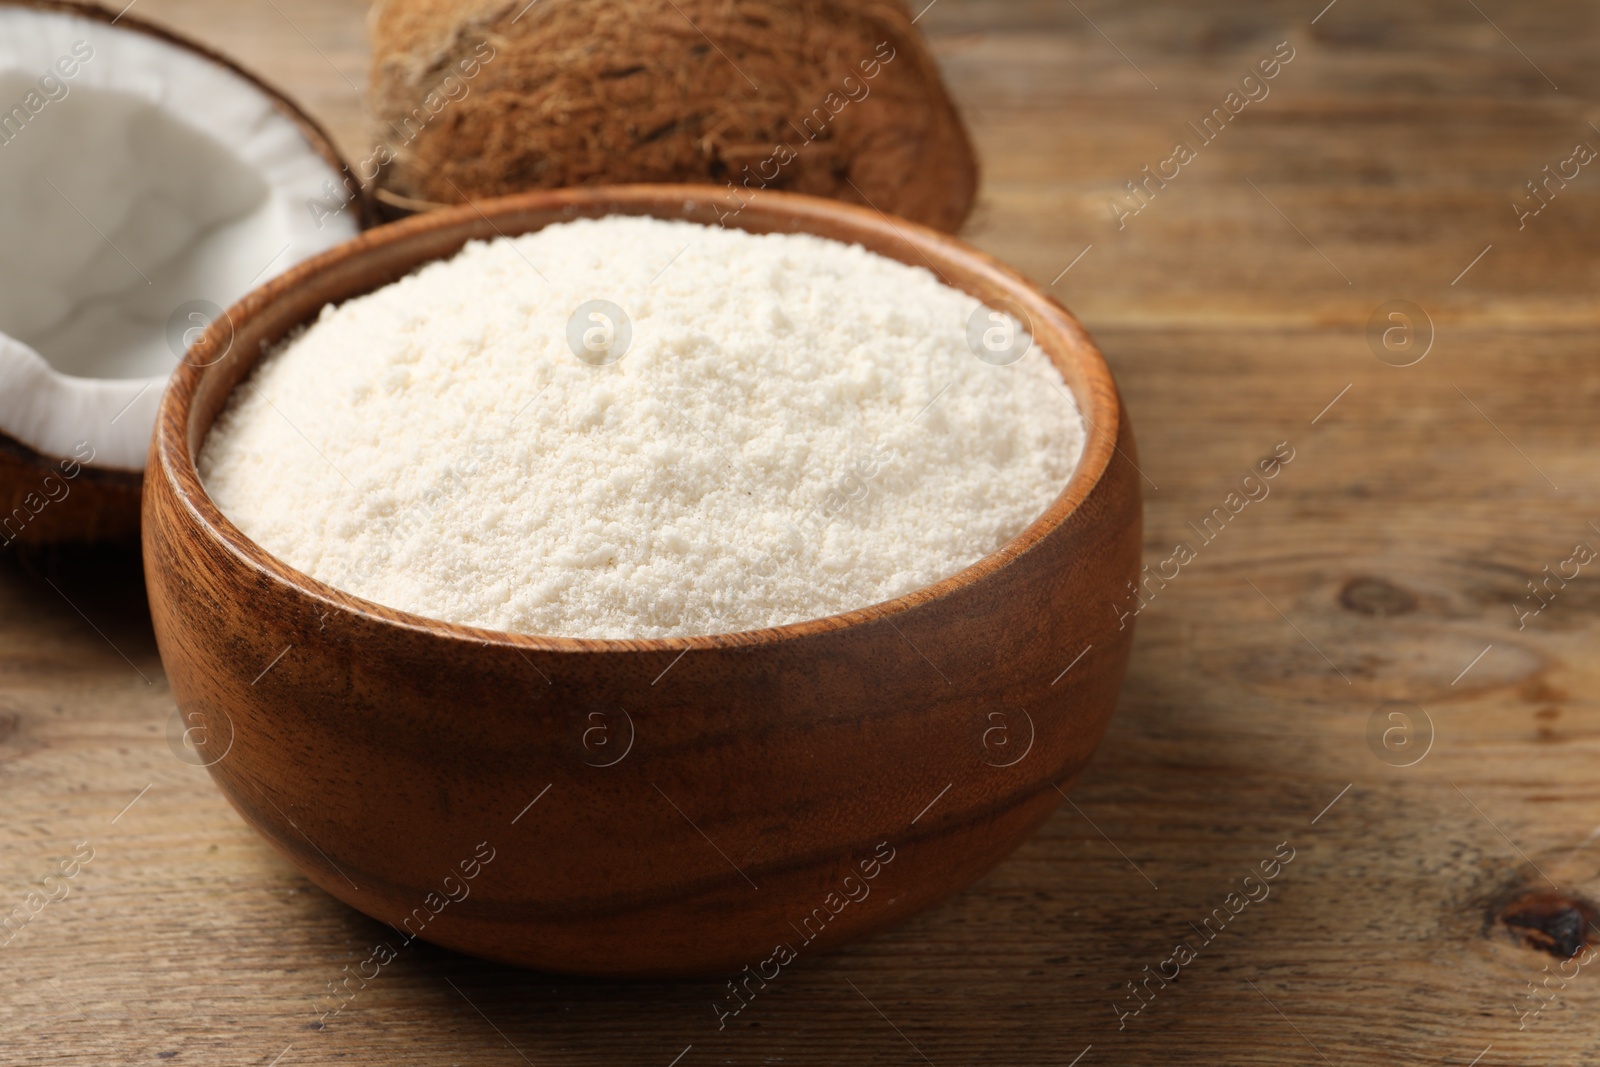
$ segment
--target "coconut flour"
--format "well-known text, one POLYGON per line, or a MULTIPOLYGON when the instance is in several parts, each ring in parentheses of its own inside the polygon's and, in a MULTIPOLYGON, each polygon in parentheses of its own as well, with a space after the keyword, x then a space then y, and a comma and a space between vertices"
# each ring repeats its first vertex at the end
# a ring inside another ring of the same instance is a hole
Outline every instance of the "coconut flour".
POLYGON ((373 293, 324 310, 318 320, 267 357, 237 390, 204 444, 199 468, 212 499, 243 532, 289 564, 339 589, 412 613, 495 629, 576 637, 663 637, 748 630, 834 614, 896 597, 954 574, 1018 535, 1062 491, 1083 450, 1084 424, 1058 373, 1037 348, 1005 366, 968 341, 1004 324, 929 273, 841 243, 803 235, 757 235, 678 222, 618 217, 557 225, 527 236, 477 244, 373 293))

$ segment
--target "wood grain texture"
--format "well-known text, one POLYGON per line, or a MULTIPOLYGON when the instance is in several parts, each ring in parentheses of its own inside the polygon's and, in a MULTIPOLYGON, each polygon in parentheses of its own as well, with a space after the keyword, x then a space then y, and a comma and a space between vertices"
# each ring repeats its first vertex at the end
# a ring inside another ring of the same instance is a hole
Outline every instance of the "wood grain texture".
POLYGON ((1105 361, 1073 318, 1022 276, 948 236, 835 201, 775 193, 749 193, 734 217, 715 187, 638 185, 541 192, 429 213, 370 233, 292 269, 250 294, 196 346, 226 353, 213 362, 180 366, 163 400, 145 481, 144 556, 154 628, 173 695, 202 762, 237 809, 322 889, 394 927, 399 948, 417 938, 502 961, 569 973, 628 977, 755 973, 749 995, 800 954, 813 955, 918 912, 983 875, 1052 812, 1091 756, 1116 705, 1134 628, 1111 611, 1138 575, 1142 520, 1135 443, 1105 361), (834 238, 937 271, 949 284, 1018 313, 1061 374, 1091 426, 1076 473, 1050 508, 1004 547, 955 576, 882 605, 772 629, 666 640, 598 640, 521 636, 437 622, 352 598, 284 565, 238 531, 208 500, 193 459, 227 397, 261 356, 330 306, 367 293, 477 241, 618 213, 834 238))
MULTIPOLYGON (((1596 578, 1588 567, 1519 631, 1512 606, 1581 539, 1600 548, 1600 475, 1595 474, 1600 196, 1588 167, 1520 231, 1510 203, 1600 121, 1593 61, 1600 13, 1570 2, 1384 4, 1371 0, 1305 3, 1057 3, 1052 0, 940 0, 923 19, 980 148, 986 185, 965 236, 1048 284, 1088 245, 1094 246, 1053 288, 1094 333, 1115 371, 1139 436, 1146 494, 1146 562, 1159 563, 1279 440, 1297 451, 1267 500, 1251 504, 1142 613, 1120 708, 1094 762, 1038 834, 966 893, 882 935, 787 970, 723 1031, 711 1009, 723 982, 643 983, 557 979, 420 947, 400 957, 335 1017, 326 985, 357 969, 389 932, 314 889, 233 813, 204 772, 174 759, 164 735, 175 706, 158 665, 134 561, 77 554, 8 555, 0 575, 0 783, 7 810, 0 868, 13 903, 87 839, 97 851, 70 889, 0 951, 0 1046, 18 1064, 153 1061, 259 1064, 616 1064, 799 1063, 1057 1065, 1316 1063, 1497 1065, 1588 1062, 1600 1055, 1600 982, 1590 965, 1534 1003, 1526 994, 1561 965, 1510 932, 1507 903, 1527 889, 1600 897, 1596 578), (1299 49, 1272 89, 1120 232, 1104 204, 1280 40, 1299 49), (1296 857, 1124 1030, 1112 1009, 1238 886, 1286 840, 1296 857), (1372 310, 1391 298, 1417 301, 1435 320, 1435 348, 1413 368, 1380 364, 1363 335, 1372 310), (1368 721, 1384 700, 1414 701, 1431 717, 1434 744, 1413 767, 1390 766, 1368 745, 1368 721)), ((360 152, 361 4, 276 1, 141 0, 138 10, 215 43, 295 92, 351 155, 360 152)))

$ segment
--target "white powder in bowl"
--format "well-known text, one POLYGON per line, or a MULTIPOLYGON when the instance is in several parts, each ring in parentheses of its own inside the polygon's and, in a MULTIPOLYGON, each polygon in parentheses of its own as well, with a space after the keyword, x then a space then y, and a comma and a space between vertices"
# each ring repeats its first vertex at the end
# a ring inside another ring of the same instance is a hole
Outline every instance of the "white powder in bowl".
POLYGON ((1083 450, 1084 423, 1059 374, 1037 347, 1009 366, 981 360, 967 339, 977 300, 939 282, 933 274, 842 243, 803 235, 765 235, 643 218, 616 217, 555 225, 527 236, 476 243, 391 285, 333 308, 259 363, 214 424, 198 462, 212 500, 245 534, 290 565, 348 593, 423 616, 502 630, 588 638, 683 636, 749 630, 835 614, 891 599, 954 574, 998 548, 1036 519, 1064 488, 1083 450), (616 306, 587 317, 596 299, 616 306))

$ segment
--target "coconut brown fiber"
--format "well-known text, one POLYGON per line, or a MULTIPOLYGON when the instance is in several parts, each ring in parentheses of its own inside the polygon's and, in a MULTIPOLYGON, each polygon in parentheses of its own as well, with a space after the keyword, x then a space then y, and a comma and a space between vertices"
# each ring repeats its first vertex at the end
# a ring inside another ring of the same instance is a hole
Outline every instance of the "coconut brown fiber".
POLYGON ((744 188, 801 192, 866 205, 950 232, 970 213, 979 172, 968 136, 904 4, 890 0, 535 0, 378 0, 370 16, 374 50, 369 103, 378 123, 376 152, 364 170, 382 200, 450 204, 533 189, 629 182, 706 182, 727 188, 728 211, 738 210, 744 188))
POLYGON ((43 456, 0 431, 0 551, 14 544, 48 544, 62 542, 132 542, 138 538, 142 473, 136 471, 90 466, 43 456))

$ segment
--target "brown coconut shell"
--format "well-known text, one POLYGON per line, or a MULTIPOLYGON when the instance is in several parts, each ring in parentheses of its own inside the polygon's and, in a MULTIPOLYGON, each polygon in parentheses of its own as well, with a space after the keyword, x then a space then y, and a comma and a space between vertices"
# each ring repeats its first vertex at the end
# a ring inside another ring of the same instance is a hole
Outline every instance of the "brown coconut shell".
POLYGON ((40 454, 6 434, 0 432, 0 550, 15 544, 47 544, 63 542, 134 542, 139 536, 142 471, 85 465, 40 454))
POLYGON ((969 138, 935 64, 901 0, 418 0, 377 0, 369 19, 375 48, 368 102, 378 124, 375 151, 357 167, 391 214, 534 189, 629 182, 696 182, 802 192, 866 205, 950 232, 961 226, 975 199, 979 169, 969 138))
MULTIPOLYGON (((4 432, 0 426, 0 551, 12 544, 137 541, 139 530, 142 472, 88 464, 79 466, 67 458, 43 455, 4 432), (68 469, 77 471, 71 479, 62 478, 68 469)), ((200 55, 252 84, 271 101, 274 107, 296 124, 310 146, 340 174, 352 173, 321 126, 280 91, 226 57, 201 44, 132 15, 75 0, 0 0, 0 7, 18 7, 68 14, 115 25, 120 29, 146 34, 200 55)), ((369 197, 359 192, 354 207, 363 228, 377 220, 369 197)), ((352 176, 351 188, 360 186, 352 176)))

